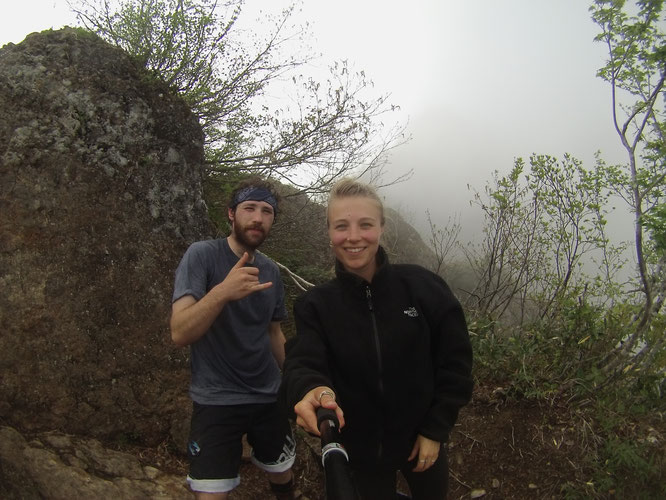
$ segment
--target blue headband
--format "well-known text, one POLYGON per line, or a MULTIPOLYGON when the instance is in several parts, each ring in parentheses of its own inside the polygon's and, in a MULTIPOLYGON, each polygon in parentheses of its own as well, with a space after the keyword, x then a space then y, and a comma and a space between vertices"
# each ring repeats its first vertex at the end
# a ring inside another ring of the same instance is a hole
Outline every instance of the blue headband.
POLYGON ((253 186, 249 186, 239 191, 234 197, 230 208, 235 209, 237 205, 245 201, 262 201, 267 203, 272 206, 275 217, 277 214, 277 201, 274 195, 266 189, 253 186))

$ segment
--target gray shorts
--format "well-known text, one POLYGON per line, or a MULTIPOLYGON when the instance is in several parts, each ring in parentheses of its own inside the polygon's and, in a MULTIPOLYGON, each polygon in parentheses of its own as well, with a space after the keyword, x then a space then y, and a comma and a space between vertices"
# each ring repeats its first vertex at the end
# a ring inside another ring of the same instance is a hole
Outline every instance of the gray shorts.
POLYGON ((194 403, 188 452, 190 464, 189 474, 187 479, 191 489, 195 491, 214 493, 228 492, 235 488, 240 482, 239 472, 242 454, 242 438, 246 433, 248 442, 252 448, 252 462, 260 468, 268 472, 285 472, 291 468, 295 459, 295 443, 288 419, 277 403, 222 406, 211 406, 194 403))

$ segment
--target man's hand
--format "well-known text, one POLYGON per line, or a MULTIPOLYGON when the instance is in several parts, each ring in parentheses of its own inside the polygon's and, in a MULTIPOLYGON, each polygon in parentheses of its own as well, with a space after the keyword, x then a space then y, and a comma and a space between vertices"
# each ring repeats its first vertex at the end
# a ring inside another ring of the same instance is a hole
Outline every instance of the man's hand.
POLYGON ((320 432, 317 425, 316 408, 323 407, 335 411, 339 421, 340 429, 345 425, 343 410, 336 404, 334 393, 331 389, 325 386, 320 386, 313 389, 306 394, 300 402, 295 405, 294 410, 297 416, 296 423, 309 433, 319 436, 320 432))
POLYGON ((259 283, 259 272, 258 268, 251 266, 246 267, 245 265, 249 259, 249 254, 245 251, 238 262, 234 265, 225 278, 216 288, 219 287, 226 301, 239 300, 251 294, 271 287, 273 282, 259 283))

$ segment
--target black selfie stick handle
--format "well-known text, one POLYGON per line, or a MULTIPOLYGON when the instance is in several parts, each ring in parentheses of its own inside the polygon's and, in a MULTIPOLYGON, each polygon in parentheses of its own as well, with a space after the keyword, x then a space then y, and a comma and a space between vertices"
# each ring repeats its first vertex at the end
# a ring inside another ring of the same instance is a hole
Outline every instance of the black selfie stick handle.
POLYGON ((359 498, 354 485, 348 463, 349 459, 347 453, 342 444, 339 429, 339 422, 335 411, 321 407, 317 411, 318 426, 321 434, 322 454, 322 462, 325 471, 327 500, 353 500, 359 498))

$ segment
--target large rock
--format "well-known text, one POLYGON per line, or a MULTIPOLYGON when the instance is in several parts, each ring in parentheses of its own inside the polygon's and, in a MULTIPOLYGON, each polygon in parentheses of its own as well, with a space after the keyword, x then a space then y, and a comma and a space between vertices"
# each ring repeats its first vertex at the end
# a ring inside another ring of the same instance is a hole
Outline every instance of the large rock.
POLYGON ((0 427, 0 476, 3 480, 0 484, 0 497, 7 499, 42 498, 65 499, 107 499, 111 500, 132 498, 143 499, 171 498, 186 499, 194 496, 188 489, 182 475, 170 474, 150 465, 142 465, 134 455, 107 449, 98 441, 57 433, 44 433, 28 441, 15 429, 8 427, 0 427))
POLYGON ((187 106, 124 52, 81 30, 66 29, 29 35, 20 45, 9 44, 0 50, 0 326, 0 421, 26 431, 54 430, 108 439, 116 438, 151 445, 185 434, 190 404, 186 392, 189 375, 187 350, 173 348, 168 337, 168 319, 173 272, 188 243, 210 236, 211 230, 202 196, 203 133, 187 106))

